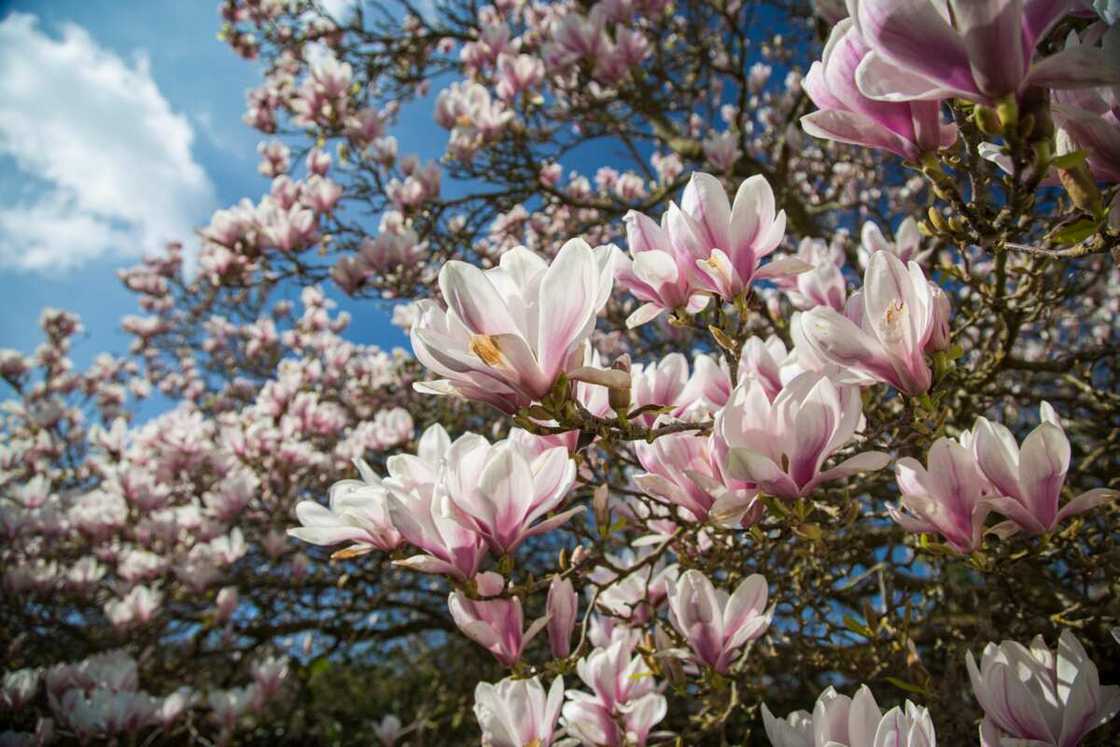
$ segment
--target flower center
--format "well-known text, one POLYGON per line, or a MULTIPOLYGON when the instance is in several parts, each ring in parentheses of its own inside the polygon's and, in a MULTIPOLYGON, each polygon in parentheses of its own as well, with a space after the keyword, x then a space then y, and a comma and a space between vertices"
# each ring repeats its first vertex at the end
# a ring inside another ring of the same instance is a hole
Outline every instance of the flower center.
POLYGON ((497 367, 503 364, 505 359, 494 337, 488 335, 476 334, 471 337, 469 346, 470 350, 474 354, 486 364, 491 367, 497 367))

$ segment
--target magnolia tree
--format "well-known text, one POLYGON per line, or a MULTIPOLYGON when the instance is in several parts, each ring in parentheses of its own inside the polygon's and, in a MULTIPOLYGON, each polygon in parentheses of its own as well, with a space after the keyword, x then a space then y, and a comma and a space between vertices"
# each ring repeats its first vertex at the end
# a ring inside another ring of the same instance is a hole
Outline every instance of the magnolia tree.
POLYGON ((45 342, 33 355, 0 351, 0 373, 10 387, 0 448, 4 670, 0 702, 4 744, 144 742, 436 745, 481 742, 496 747, 770 744, 780 747, 1115 745, 1119 683, 1120 274, 1120 7, 1105 0, 832 0, 751 0, 345 4, 295 0, 225 0, 220 38, 264 69, 263 85, 249 93, 245 122, 266 134, 259 151, 268 194, 217 212, 186 250, 176 245, 120 275, 142 311, 122 321, 133 347, 77 373, 68 355, 81 322, 61 310, 42 313, 45 342), (386 310, 410 336, 412 355, 353 342, 331 296, 386 310), (429 116, 448 133, 425 154, 401 153, 396 133, 429 116), (164 414, 138 419, 137 403, 156 393, 164 414))

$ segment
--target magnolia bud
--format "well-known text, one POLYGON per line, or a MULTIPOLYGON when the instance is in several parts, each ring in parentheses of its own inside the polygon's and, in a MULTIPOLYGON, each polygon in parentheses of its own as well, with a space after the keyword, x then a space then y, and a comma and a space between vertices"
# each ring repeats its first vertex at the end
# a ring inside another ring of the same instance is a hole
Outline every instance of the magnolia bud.
POLYGON ((609 531, 610 521, 610 517, 608 501, 609 493, 608 487, 605 483, 595 489, 593 496, 593 509, 596 520, 601 532, 605 532, 609 531))
POLYGON ((631 399, 630 358, 625 354, 617 358, 612 364, 611 369, 626 374, 625 386, 612 386, 608 391, 608 400, 611 408, 621 415, 625 415, 628 410, 631 399))
POLYGON ((551 651, 554 657, 563 658, 569 655, 571 646, 570 641, 575 624, 578 610, 578 597, 569 579, 563 579, 558 575, 553 577, 547 596, 547 611, 549 618, 547 625, 551 651))
POLYGON ((216 606, 215 617, 216 621, 220 623, 228 620, 238 605, 238 590, 231 586, 222 588, 218 593, 216 599, 216 606))

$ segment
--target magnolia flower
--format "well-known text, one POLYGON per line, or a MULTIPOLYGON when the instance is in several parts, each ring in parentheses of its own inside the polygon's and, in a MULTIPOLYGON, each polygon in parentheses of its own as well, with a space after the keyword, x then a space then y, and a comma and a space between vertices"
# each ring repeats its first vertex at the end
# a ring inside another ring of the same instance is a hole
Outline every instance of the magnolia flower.
POLYGON ((593 694, 574 690, 568 690, 562 721, 567 734, 588 747, 620 747, 632 744, 643 747, 650 731, 668 713, 665 697, 655 692, 656 683, 651 670, 640 655, 633 655, 634 642, 629 636, 619 636, 608 647, 597 649, 577 663, 577 673, 593 694))
POLYGON ((749 378, 737 387, 728 403, 716 417, 715 432, 726 450, 725 472, 734 478, 755 484, 766 493, 788 499, 806 496, 821 483, 883 468, 889 461, 889 455, 876 451, 864 452, 851 457, 831 469, 821 471, 825 460, 853 439, 862 416, 859 390, 853 387, 839 387, 826 377, 814 372, 804 372, 786 384, 771 402, 761 382, 749 378))
POLYGON ((633 328, 651 321, 666 310, 681 310, 687 314, 695 314, 706 307, 710 299, 699 287, 698 271, 695 266, 696 258, 686 247, 671 241, 667 228, 668 212, 663 214, 661 227, 645 214, 632 210, 625 215, 628 243, 631 257, 620 260, 618 270, 618 282, 638 299, 646 302, 627 318, 627 326, 633 328))
POLYGON ((844 308, 847 292, 846 283, 842 270, 845 258, 842 248, 817 239, 804 238, 799 244, 797 256, 813 269, 790 277, 776 279, 775 284, 787 296, 794 307, 803 310, 819 305, 827 305, 840 311, 844 308))
POLYGON ((982 747, 1010 747, 1021 743, 1043 747, 1077 747, 1088 732, 1108 722, 1120 711, 1120 687, 1100 685, 1097 667, 1088 657, 1080 642, 1069 630, 1062 630, 1055 653, 1050 650, 1041 636, 1036 636, 1028 648, 1014 641, 1005 641, 999 645, 987 643, 978 668, 971 651, 966 654, 966 662, 974 693, 986 715, 980 731, 982 747))
POLYGON ((1051 109, 1055 121, 1075 143, 1077 147, 1084 149, 1087 155, 1087 163, 1093 176, 1101 181, 1112 183, 1120 182, 1120 123, 1115 109, 1103 113, 1090 111, 1072 106, 1054 104, 1051 109))
POLYGON ((506 678, 495 685, 481 681, 476 687, 474 711, 482 731, 482 746, 487 747, 524 747, 529 744, 538 747, 549 747, 553 742, 553 735, 564 698, 563 680, 560 676, 554 679, 547 695, 537 676, 530 679, 506 678))
POLYGON ((496 556, 507 555, 517 548, 525 538, 550 531, 584 509, 576 507, 538 523, 543 516, 560 505, 575 479, 576 467, 563 446, 551 448, 535 456, 523 446, 523 441, 512 438, 491 446, 483 437, 468 433, 451 445, 445 456, 446 467, 437 493, 445 497, 446 512, 485 539, 496 556))
POLYGON ((695 171, 683 193, 680 206, 671 202, 659 226, 646 216, 631 212, 627 218, 630 246, 634 259, 629 269, 623 269, 619 281, 646 303, 627 320, 631 328, 649 321, 665 310, 679 308, 693 314, 705 304, 696 294, 705 291, 730 299, 742 294, 754 280, 794 274, 811 268, 797 258, 789 257, 774 261, 760 269, 761 260, 775 250, 784 236, 786 219, 784 211, 776 212, 773 192, 763 176, 753 176, 740 185, 733 204, 729 203, 722 184, 715 176, 695 171))
POLYGON ((679 573, 679 565, 666 563, 664 556, 653 563, 645 562, 652 551, 647 547, 639 547, 636 551, 628 548, 618 555, 606 555, 612 567, 598 566, 591 572, 589 579, 602 588, 596 599, 597 606, 615 617, 626 620, 632 625, 641 625, 649 619, 654 609, 666 598, 669 588, 679 573), (624 573, 620 576, 613 568, 623 569, 624 573))
POLYGON ((766 705, 761 705, 765 731, 773 747, 906 747, 936 747, 936 736, 928 710, 907 701, 903 707, 895 707, 883 715, 869 687, 862 684, 853 699, 839 693, 831 686, 821 693, 811 714, 805 711, 794 711, 785 720, 774 717, 766 705))
POLYGON ((161 591, 145 586, 134 586, 123 599, 107 601, 104 606, 105 615, 115 627, 126 627, 131 625, 145 623, 154 618, 162 605, 163 595, 161 591))
MULTIPOLYGON (((440 424, 434 424, 425 431, 418 444, 417 455, 397 454, 387 461, 389 476, 382 483, 387 488, 388 510, 393 524, 408 543, 422 550, 424 553, 394 563, 421 572, 446 574, 463 581, 474 576, 486 555, 486 543, 478 534, 447 514, 445 503, 437 494, 437 483, 452 445, 448 435, 440 424)), ((478 438, 473 434, 466 434, 459 440, 478 438)))
POLYGON ((997 526, 996 530, 1005 536, 1021 529, 1034 535, 1053 531, 1059 523, 1116 497, 1117 491, 1101 488, 1090 490, 1074 498, 1059 509, 1058 501, 1070 464, 1070 445, 1056 413, 1048 402, 1043 402, 1040 408, 1041 422, 1024 440, 1021 451, 1013 434, 1002 424, 990 422, 984 417, 977 418, 970 436, 973 450, 979 467, 994 486, 996 495, 988 502, 993 508, 1008 517, 1009 521, 997 526))
POLYGON ((548 590, 546 609, 548 620, 548 632, 551 651, 554 657, 563 658, 569 656, 571 645, 571 638, 576 621, 578 610, 578 597, 569 579, 563 579, 558 575, 553 578, 548 590))
POLYGON ((890 252, 879 251, 872 254, 865 273, 863 289, 849 298, 844 315, 829 307, 817 307, 801 314, 799 347, 803 341, 810 354, 827 364, 853 370, 854 376, 843 383, 857 383, 863 377, 885 382, 911 396, 926 392, 932 384, 932 375, 923 355, 931 341, 942 342, 948 319, 947 299, 940 297, 918 264, 912 261, 906 266, 890 252))
MULTIPOLYGON (((803 370, 789 363, 789 353, 783 341, 776 334, 764 339, 757 337, 750 337, 743 346, 740 355, 738 370, 738 381, 743 382, 749 377, 759 381, 769 399, 773 400, 787 383, 803 370)), ((723 399, 724 405, 731 394, 730 387, 723 399)))
POLYGON ((990 497, 994 492, 992 485, 980 469, 973 454, 961 444, 947 438, 938 438, 930 448, 927 459, 928 471, 917 460, 907 457, 898 460, 895 469, 896 479, 902 496, 899 507, 888 506, 888 512, 895 521, 909 532, 938 532, 954 550, 963 554, 978 550, 982 543, 984 522, 990 511, 990 497))
MULTIPOLYGON (((638 364, 631 366, 631 405, 636 408, 652 405, 667 407, 677 404, 689 381, 689 369, 687 360, 684 355, 678 352, 671 352, 659 360, 644 365, 638 364)), ((653 425, 657 417, 656 413, 646 413, 638 417, 647 427, 653 425)))
POLYGON ((802 117, 801 124, 804 131, 815 137, 885 150, 911 161, 919 161, 923 153, 932 152, 951 146, 957 138, 957 126, 941 124, 939 101, 876 101, 864 94, 857 85, 857 76, 863 61, 872 54, 853 19, 848 18, 838 22, 833 28, 820 61, 813 63, 803 82, 803 87, 819 110, 802 117))
POLYGON ((336 482, 329 489, 329 509, 314 501, 300 501, 296 507, 296 514, 303 527, 287 529, 289 535, 308 543, 319 545, 335 545, 345 542, 353 542, 348 547, 336 554, 342 557, 352 557, 370 552, 374 549, 390 552, 400 545, 403 539, 390 520, 387 503, 388 497, 380 479, 363 459, 355 459, 354 463, 361 476, 360 480, 349 479, 336 482))
POLYGON ((743 645, 763 635, 770 623, 770 613, 765 612, 768 590, 765 578, 756 573, 744 579, 730 596, 724 591, 715 589, 709 579, 697 570, 689 570, 682 574, 669 594, 670 622, 686 640, 698 659, 718 672, 726 674, 743 645))
POLYGON ((445 379, 414 385, 421 392, 458 395, 488 403, 508 414, 547 395, 562 372, 584 364, 587 337, 592 333, 597 312, 604 306, 612 289, 614 246, 592 249, 583 241, 575 238, 564 245, 551 264, 524 247, 515 247, 502 255, 499 266, 485 271, 459 260, 446 263, 438 276, 441 292, 449 307, 445 310, 431 301, 420 301, 420 316, 411 333, 414 350, 420 362, 445 379))
POLYGON ((1051 28, 1070 10, 1071 3, 1040 0, 1005 2, 998 0, 951 0, 947 3, 930 0, 849 0, 852 18, 872 52, 859 66, 856 76, 860 90, 868 97, 889 101, 937 100, 958 97, 993 106, 1006 97, 1017 96, 1030 87, 1061 89, 1118 84, 1120 74, 1099 48, 1081 47, 1066 49, 1039 60, 1031 61, 1036 46, 1051 28))
POLYGON ((892 254, 905 264, 911 261, 922 263, 932 254, 932 249, 921 250, 921 237, 918 231, 917 222, 913 217, 907 217, 899 225, 895 233, 896 239, 893 243, 886 239, 878 225, 872 221, 864 222, 861 232, 861 244, 859 250, 861 263, 866 267, 875 252, 886 251, 892 254))
POLYGON ((501 598, 496 596, 504 591, 505 579, 495 572, 484 572, 475 577, 478 593, 483 599, 475 600, 458 590, 449 595, 449 610, 456 624, 464 634, 491 652, 504 666, 513 666, 520 658, 523 648, 544 627, 548 620, 547 616, 536 619, 523 634, 523 614, 519 597, 501 598))
POLYGON ((716 475, 708 438, 684 432, 659 437, 651 443, 635 443, 635 452, 645 472, 634 476, 634 482, 644 493, 683 508, 686 518, 702 522, 708 518, 709 511, 724 487, 716 475))

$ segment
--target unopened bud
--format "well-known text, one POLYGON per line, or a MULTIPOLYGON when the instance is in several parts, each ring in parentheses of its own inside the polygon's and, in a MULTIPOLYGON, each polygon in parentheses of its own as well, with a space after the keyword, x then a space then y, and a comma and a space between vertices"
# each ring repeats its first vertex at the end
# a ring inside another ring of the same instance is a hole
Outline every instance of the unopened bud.
POLYGON ((611 387, 608 391, 608 400, 610 405, 620 416, 624 416, 628 410, 631 399, 631 393, 630 360, 629 356, 624 354, 616 359, 612 364, 612 370, 624 373, 627 379, 625 387, 611 387))
POLYGON ((931 206, 928 210, 928 215, 930 223, 938 233, 952 233, 949 224, 939 210, 931 206))
POLYGON ((1071 200, 1076 207, 1095 216, 1101 215, 1103 208, 1101 195, 1086 165, 1083 163, 1070 169, 1058 169, 1059 178, 1071 200))
POLYGON ((593 493, 593 512, 601 531, 608 531, 610 524, 610 517, 608 501, 609 495, 608 487, 605 483, 598 486, 593 493))
POLYGON ((590 552, 582 545, 578 545, 572 552, 571 557, 571 562, 572 566, 578 566, 586 560, 590 552))
POLYGON ((1000 135, 1003 131, 1002 125, 1000 119, 995 110, 985 106, 977 105, 974 110, 974 120, 981 132, 987 135, 1000 135))

